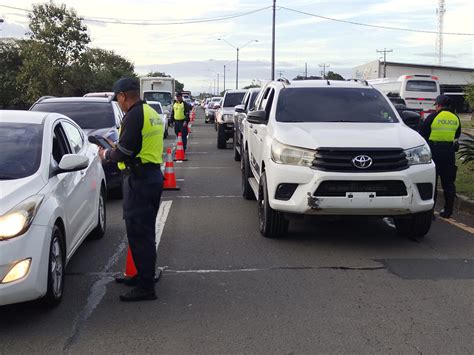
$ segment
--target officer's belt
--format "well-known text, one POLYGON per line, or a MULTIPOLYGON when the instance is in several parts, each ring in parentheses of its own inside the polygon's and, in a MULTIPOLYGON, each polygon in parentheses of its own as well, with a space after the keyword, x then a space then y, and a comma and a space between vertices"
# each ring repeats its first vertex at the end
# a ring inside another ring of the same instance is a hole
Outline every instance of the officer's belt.
POLYGON ((446 147, 452 147, 454 143, 452 142, 448 142, 438 141, 440 142, 434 141, 429 141, 429 144, 433 146, 446 147))

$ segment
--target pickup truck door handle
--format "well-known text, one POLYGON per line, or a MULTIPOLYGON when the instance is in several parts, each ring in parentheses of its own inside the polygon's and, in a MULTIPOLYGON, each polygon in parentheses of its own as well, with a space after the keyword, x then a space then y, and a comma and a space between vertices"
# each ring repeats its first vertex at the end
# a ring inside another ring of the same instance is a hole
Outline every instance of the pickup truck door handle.
POLYGON ((253 124, 250 124, 250 128, 253 128, 253 124))
POLYGON ((258 134, 258 132, 256 128, 253 132, 254 134, 258 134))

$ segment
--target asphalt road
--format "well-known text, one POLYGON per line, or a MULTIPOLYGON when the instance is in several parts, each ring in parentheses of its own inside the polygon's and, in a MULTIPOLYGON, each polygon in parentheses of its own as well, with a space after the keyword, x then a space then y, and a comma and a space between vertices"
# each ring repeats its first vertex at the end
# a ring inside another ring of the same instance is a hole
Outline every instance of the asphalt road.
POLYGON ((67 268, 66 290, 62 304, 54 310, 46 311, 31 303, 0 308, 0 354, 27 353, 150 353, 176 354, 193 353, 218 354, 236 353, 287 354, 344 353, 465 354, 474 352, 474 220, 469 216, 457 214, 455 222, 435 221, 429 235, 420 243, 398 237, 392 227, 382 221, 350 218, 292 223, 289 236, 276 240, 264 239, 258 232, 256 202, 240 198, 240 164, 234 161, 230 143, 227 150, 216 150, 216 134, 212 125, 205 125, 200 115, 190 137, 187 162, 176 163, 176 172, 181 191, 165 191, 158 221, 163 231, 158 250, 158 266, 164 269, 163 276, 157 286, 158 300, 133 304, 119 303, 118 297, 127 287, 113 283, 113 277, 124 270, 126 243, 124 223, 121 219, 121 200, 108 200, 108 230, 103 240, 84 242, 67 268))

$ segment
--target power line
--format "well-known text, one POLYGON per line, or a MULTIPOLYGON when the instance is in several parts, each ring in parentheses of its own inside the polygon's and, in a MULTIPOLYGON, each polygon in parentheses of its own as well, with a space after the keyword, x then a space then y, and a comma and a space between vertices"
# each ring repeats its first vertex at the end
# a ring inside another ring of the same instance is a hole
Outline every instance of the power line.
MULTIPOLYGON (((107 24, 129 25, 152 26, 179 25, 215 22, 222 21, 236 18, 246 16, 260 12, 273 7, 271 6, 265 7, 246 12, 212 18, 185 19, 167 20, 141 20, 119 19, 96 17, 91 17, 79 16, 82 20, 89 22, 93 22, 107 24)), ((0 7, 31 13, 33 11, 27 9, 5 5, 0 5, 0 7)))
MULTIPOLYGON (((294 9, 284 7, 280 7, 280 8, 288 11, 306 15, 308 16, 315 17, 331 21, 339 22, 349 24, 368 27, 384 29, 389 30, 394 30, 411 32, 424 33, 437 34, 440 32, 436 31, 421 30, 415 29, 403 28, 387 26, 376 25, 357 22, 332 18, 315 14, 302 11, 294 9)), ((466 33, 448 32, 444 32, 440 34, 448 35, 469 36, 474 36, 474 33, 466 33)))

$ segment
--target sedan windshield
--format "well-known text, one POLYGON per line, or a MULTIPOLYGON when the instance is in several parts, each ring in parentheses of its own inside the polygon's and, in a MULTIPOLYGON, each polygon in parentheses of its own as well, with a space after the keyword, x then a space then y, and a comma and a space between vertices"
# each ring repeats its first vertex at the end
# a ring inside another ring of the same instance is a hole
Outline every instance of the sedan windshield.
POLYGON ((377 90, 371 89, 349 88, 285 88, 279 93, 276 115, 276 120, 280 122, 365 122, 392 123, 399 122, 389 104, 377 90))
POLYGON ((11 123, 0 123, 0 180, 7 180, 18 179, 30 176, 38 170, 41 160, 43 129, 43 125, 37 124, 11 123))
POLYGON ((109 128, 115 126, 114 112, 112 106, 109 102, 41 102, 32 107, 32 111, 53 112, 65 115, 74 121, 83 129, 94 129, 109 128))

